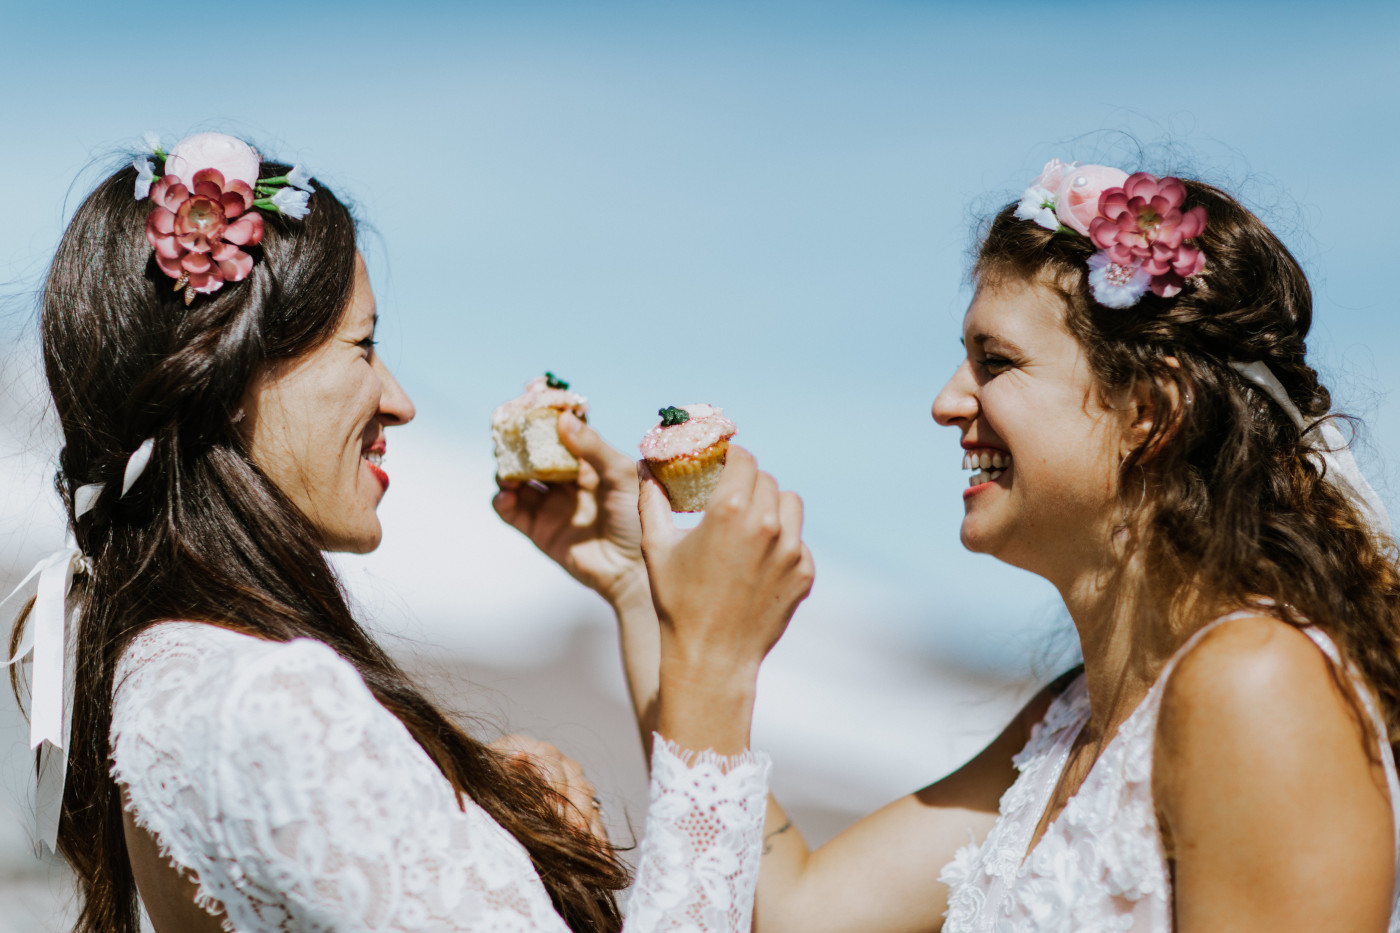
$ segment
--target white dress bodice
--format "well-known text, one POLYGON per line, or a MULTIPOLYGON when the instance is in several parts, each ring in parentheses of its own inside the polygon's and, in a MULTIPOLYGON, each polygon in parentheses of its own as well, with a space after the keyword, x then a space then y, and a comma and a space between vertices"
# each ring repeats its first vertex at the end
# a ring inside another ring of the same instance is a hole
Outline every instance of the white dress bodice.
MULTIPOLYGON (((111 729, 112 775, 127 792, 135 821, 154 836, 163 855, 197 881, 199 904, 224 912, 224 928, 238 933, 464 931, 566 931, 524 847, 468 797, 460 807, 452 787, 400 721, 377 702, 355 669, 325 644, 307 639, 276 643, 200 623, 166 622, 147 629, 136 638, 118 663, 111 729)), ((624 933, 679 930, 736 932, 749 930, 767 792, 768 759, 754 752, 729 760, 686 754, 658 739, 654 753, 650 802, 624 933)))
MULTIPOLYGON (((1211 628, 1248 613, 1235 613, 1215 621, 1188 640, 1165 667, 1148 694, 1104 748, 1078 791, 1072 796, 1027 857, 1028 848, 1077 737, 1090 718, 1086 681, 1082 675, 1052 702, 1014 762, 1020 774, 1000 800, 999 817, 984 842, 961 848, 939 878, 951 887, 944 933, 1171 933, 1172 888, 1152 794, 1153 751, 1157 719, 1165 684, 1177 661, 1211 628)), ((1393 753, 1372 695, 1359 679, 1349 673, 1370 719, 1389 784, 1392 811, 1400 802, 1400 788, 1393 753)), ((1325 633, 1312 626, 1304 630, 1336 666, 1342 664, 1338 650, 1325 633)), ((1400 903, 1397 899, 1390 921, 1390 933, 1400 933, 1400 903)), ((1397 886, 1400 890, 1400 827, 1396 826, 1397 886)))

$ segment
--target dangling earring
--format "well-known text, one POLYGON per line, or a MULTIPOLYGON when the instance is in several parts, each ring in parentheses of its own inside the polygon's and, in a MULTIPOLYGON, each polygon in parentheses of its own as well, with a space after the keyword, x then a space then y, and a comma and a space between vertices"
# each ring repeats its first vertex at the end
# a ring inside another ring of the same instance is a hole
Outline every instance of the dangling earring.
POLYGON ((230 424, 238 424, 245 418, 245 410, 241 407, 230 417, 230 424))

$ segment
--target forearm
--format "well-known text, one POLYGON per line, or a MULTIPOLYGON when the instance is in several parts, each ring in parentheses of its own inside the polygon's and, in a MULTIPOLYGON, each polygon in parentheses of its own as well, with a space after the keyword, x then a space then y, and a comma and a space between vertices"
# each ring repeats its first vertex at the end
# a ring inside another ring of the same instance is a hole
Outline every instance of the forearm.
POLYGON ((651 762, 652 738, 657 728, 660 652, 659 626, 647 579, 642 575, 637 583, 625 588, 621 596, 612 603, 617 618, 619 639, 624 673, 646 760, 651 762))

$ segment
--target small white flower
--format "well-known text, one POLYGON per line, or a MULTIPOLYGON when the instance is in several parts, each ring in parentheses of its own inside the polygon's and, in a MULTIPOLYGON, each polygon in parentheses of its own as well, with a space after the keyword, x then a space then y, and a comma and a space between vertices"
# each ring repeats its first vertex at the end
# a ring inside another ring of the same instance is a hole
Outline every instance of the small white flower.
POLYGON ((305 192, 313 194, 315 189, 310 184, 312 178, 311 174, 304 169, 302 165, 296 163, 287 176, 288 184, 305 192))
POLYGON ((143 134, 142 138, 148 150, 153 153, 160 151, 161 149, 158 133, 148 131, 143 134))
POLYGON ((138 174, 135 184, 135 199, 139 201, 148 197, 152 185, 155 179, 153 163, 149 159, 139 158, 132 163, 138 174))
POLYGON ((1055 213, 1055 195, 1044 187, 1032 186, 1027 188, 1015 212, 1015 216, 1019 219, 1033 221, 1039 225, 1053 231, 1058 229, 1059 223, 1055 213))
POLYGON ((289 187, 285 187, 277 191, 271 198, 273 205, 283 214, 298 220, 303 219, 309 211, 308 200, 310 196, 307 192, 289 187))
POLYGON ((1141 266, 1123 266, 1111 261, 1106 250, 1100 250, 1086 260, 1090 271, 1088 279, 1093 296, 1098 303, 1110 308, 1121 309, 1135 305, 1149 288, 1151 277, 1141 266))

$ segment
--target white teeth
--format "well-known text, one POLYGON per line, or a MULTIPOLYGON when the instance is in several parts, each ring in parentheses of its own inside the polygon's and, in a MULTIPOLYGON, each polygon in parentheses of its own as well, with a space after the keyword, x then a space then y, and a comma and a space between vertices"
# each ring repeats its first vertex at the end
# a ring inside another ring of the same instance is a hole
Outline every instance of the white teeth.
POLYGON ((382 467, 384 456, 381 452, 370 451, 365 454, 364 458, 377 468, 382 467))
POLYGON ((997 473, 1011 466, 1013 456, 1003 451, 989 449, 967 450, 962 457, 962 469, 969 470, 991 471, 997 473))
POLYGON ((979 471, 973 474, 969 480, 969 487, 997 480, 1005 471, 993 469, 988 471, 979 471))

